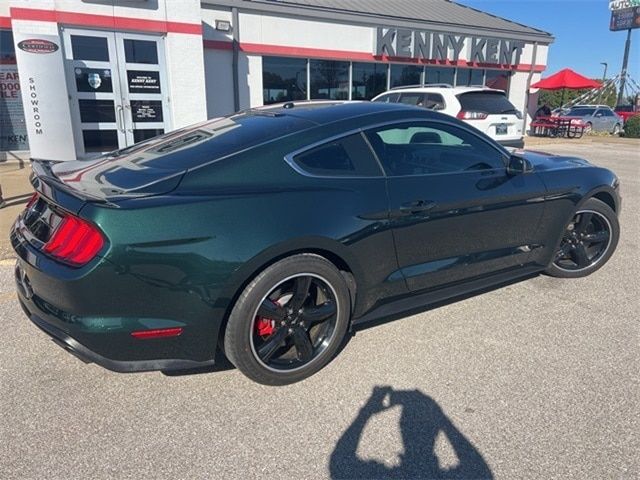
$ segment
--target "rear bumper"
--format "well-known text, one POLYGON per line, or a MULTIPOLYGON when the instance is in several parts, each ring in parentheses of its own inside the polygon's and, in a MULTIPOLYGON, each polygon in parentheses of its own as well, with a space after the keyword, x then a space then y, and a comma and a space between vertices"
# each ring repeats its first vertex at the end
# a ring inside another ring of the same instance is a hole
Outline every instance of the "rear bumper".
POLYGON ((203 316, 196 314, 188 315, 182 298, 173 292, 144 290, 146 285, 121 275, 114 277, 112 268, 105 266, 86 272, 80 270, 66 271, 65 267, 55 265, 21 239, 14 229, 10 237, 18 255, 15 271, 15 281, 18 298, 27 317, 59 345, 85 362, 97 364, 107 369, 118 372, 196 369, 214 364, 219 326, 219 315, 203 316), (136 331, 180 327, 185 330, 177 337, 145 339, 134 338, 131 333, 136 331), (131 296, 113 294, 108 285, 122 286, 129 280, 128 289, 133 290, 143 300, 137 301, 131 296), (165 308, 162 317, 156 305, 164 300, 173 300, 174 311, 165 308), (137 311, 131 309, 138 305, 137 311))
POLYGON ((498 142, 501 146, 520 149, 524 148, 524 138, 519 138, 521 139, 513 140, 499 140, 498 142))
POLYGON ((125 373, 130 372, 183 370, 199 368, 209 366, 214 364, 214 360, 199 362, 189 360, 177 359, 167 359, 145 360, 130 361, 114 360, 103 356, 91 350, 63 331, 45 321, 36 315, 30 312, 20 297, 20 303, 25 313, 36 326, 48 335, 58 345, 81 360, 86 363, 94 363, 102 367, 115 372, 125 373))

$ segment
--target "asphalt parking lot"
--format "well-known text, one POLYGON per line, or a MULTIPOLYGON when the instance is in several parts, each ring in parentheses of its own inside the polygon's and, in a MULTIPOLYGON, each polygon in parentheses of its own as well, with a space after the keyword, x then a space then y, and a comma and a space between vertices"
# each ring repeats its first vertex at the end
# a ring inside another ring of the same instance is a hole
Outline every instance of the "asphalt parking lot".
POLYGON ((578 155, 614 170, 622 180, 623 205, 621 242, 612 260, 593 276, 578 280, 563 280, 540 276, 389 323, 359 330, 332 364, 307 381, 280 389, 253 384, 233 369, 170 377, 161 373, 118 374, 84 364, 58 347, 26 320, 14 296, 11 261, 0 262, 0 323, 3 337, 0 348, 0 478, 315 478, 479 478, 640 478, 640 216, 640 149, 637 144, 568 143, 537 147, 541 150, 578 155))

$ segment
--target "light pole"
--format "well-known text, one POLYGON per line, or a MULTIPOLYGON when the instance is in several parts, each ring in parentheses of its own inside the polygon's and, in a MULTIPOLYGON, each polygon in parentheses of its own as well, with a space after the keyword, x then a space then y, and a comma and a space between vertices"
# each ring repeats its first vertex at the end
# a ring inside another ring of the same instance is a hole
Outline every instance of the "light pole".
POLYGON ((604 66, 604 71, 602 79, 603 83, 606 81, 607 72, 608 68, 608 63, 606 62, 601 62, 600 64, 604 66))
POLYGON ((600 92, 598 96, 598 104, 602 103, 602 98, 604 94, 604 84, 606 80, 607 71, 608 67, 608 63, 606 62, 601 62, 600 64, 604 66, 604 69, 602 81, 602 86, 600 92))

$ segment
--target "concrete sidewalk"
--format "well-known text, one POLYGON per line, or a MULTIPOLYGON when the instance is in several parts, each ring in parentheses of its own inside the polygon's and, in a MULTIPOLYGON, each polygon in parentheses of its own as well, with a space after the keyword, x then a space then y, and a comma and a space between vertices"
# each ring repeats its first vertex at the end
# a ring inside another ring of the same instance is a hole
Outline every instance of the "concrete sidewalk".
POLYGON ((29 176, 31 172, 31 168, 28 162, 21 167, 19 164, 4 164, 0 165, 0 184, 2 188, 3 197, 8 204, 0 210, 0 261, 13 257, 13 251, 10 246, 9 239, 9 230, 15 219, 33 193, 33 189, 29 181, 29 176))

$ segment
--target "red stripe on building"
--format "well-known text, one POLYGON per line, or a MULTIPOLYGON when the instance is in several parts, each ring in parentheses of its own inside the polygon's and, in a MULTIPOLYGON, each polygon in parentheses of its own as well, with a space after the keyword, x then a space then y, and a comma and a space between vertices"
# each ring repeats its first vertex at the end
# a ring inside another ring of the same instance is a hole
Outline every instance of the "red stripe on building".
MULTIPOLYGON (((337 60, 363 61, 368 62, 376 61, 381 62, 396 62, 431 65, 486 68, 507 70, 543 72, 547 67, 543 65, 520 64, 516 65, 506 65, 486 63, 470 62, 463 60, 454 61, 397 57, 390 57, 386 55, 375 55, 368 53, 353 51, 321 49, 248 43, 240 43, 239 49, 245 53, 254 54, 317 58, 337 60)), ((232 50, 232 43, 227 41, 204 40, 204 48, 224 50, 232 50)))
POLYGON ((0 16, 0 28, 12 29, 11 28, 11 18, 9 17, 0 16))
POLYGON ((24 8, 11 8, 11 18, 17 20, 23 20, 53 22, 69 25, 112 29, 119 30, 131 30, 162 33, 180 33, 202 35, 202 25, 182 22, 170 22, 158 20, 150 20, 134 18, 69 12, 24 8))

